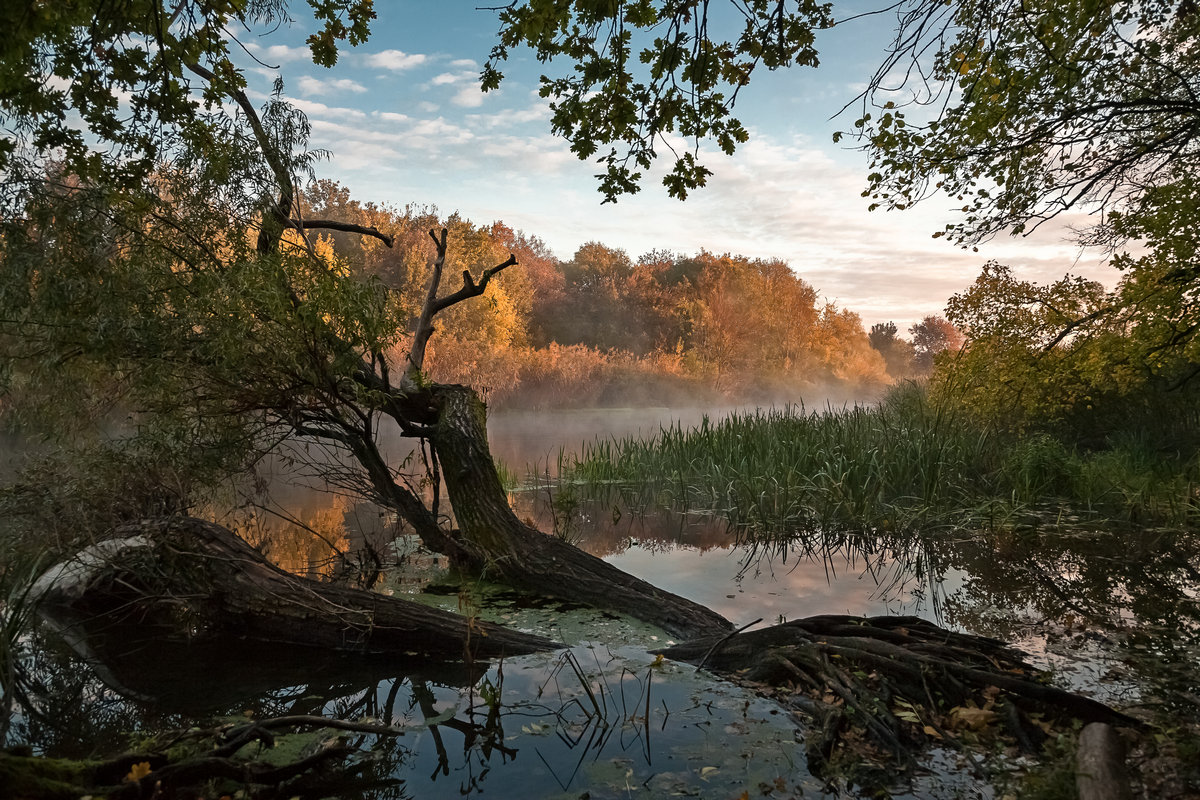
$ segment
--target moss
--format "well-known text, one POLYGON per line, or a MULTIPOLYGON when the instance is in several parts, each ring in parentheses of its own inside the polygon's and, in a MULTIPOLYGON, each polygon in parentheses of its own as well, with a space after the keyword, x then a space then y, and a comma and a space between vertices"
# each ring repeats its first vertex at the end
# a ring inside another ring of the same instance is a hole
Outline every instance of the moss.
POLYGON ((93 762, 53 759, 0 753, 0 796, 22 800, 75 800, 88 792, 83 787, 88 784, 97 764, 93 762))

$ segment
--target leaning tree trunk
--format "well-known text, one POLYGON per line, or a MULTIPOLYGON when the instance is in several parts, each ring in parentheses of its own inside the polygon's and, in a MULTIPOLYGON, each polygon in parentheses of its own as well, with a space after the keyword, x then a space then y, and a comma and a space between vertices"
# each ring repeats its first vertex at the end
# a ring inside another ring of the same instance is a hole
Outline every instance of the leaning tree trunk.
POLYGON ((733 627, 730 622, 712 610, 643 581, 555 537, 543 533, 521 522, 510 507, 487 444, 485 405, 469 386, 435 385, 431 390, 438 414, 433 440, 461 535, 473 551, 482 555, 484 573, 498 581, 544 594, 625 613, 683 638, 726 632, 733 627))
POLYGON ((223 526, 195 518, 174 517, 131 524, 114 532, 116 538, 105 541, 45 574, 33 589, 42 606, 63 608, 79 616, 125 616, 191 633, 240 636, 255 640, 364 653, 420 652, 428 656, 454 659, 511 655, 555 648, 557 644, 543 637, 522 633, 383 594, 304 579, 281 570, 223 526))

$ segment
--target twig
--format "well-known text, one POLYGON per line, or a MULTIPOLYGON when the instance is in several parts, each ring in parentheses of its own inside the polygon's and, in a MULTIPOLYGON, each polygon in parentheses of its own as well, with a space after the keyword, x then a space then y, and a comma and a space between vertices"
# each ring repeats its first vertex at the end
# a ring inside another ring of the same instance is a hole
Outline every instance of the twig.
POLYGON ((699 671, 713 654, 717 650, 731 639, 751 627, 763 621, 763 618, 759 618, 731 632, 713 644, 698 664, 695 670, 699 671))

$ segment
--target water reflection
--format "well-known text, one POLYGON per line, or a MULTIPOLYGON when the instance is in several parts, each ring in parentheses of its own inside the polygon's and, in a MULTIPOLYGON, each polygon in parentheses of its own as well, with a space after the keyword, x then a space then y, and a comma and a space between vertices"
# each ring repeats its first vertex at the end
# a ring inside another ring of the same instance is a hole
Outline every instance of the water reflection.
MULTIPOLYGON (((41 638, 25 642, 29 703, 9 736, 56 755, 84 756, 132 731, 184 726, 221 716, 313 713, 378 719, 405 731, 393 739, 362 738, 369 777, 385 787, 376 796, 454 797, 487 791, 500 796, 625 797, 682 794, 783 797, 820 790, 806 771, 794 724, 768 702, 676 666, 653 667, 646 650, 665 641, 661 634, 597 612, 496 604, 482 611, 493 620, 577 644, 569 651, 477 665, 380 662, 301 653, 294 661, 273 647, 267 654, 242 643, 223 643, 203 653, 194 643, 164 644, 144 630, 111 636, 120 653, 93 656, 91 666, 41 638)), ((994 529, 934 535, 800 530, 784 547, 763 548, 735 540, 720 516, 687 514, 561 497, 536 486, 512 496, 521 514, 653 584, 707 605, 740 624, 762 617, 766 623, 824 613, 909 614, 1016 643, 1074 688, 1119 701, 1160 702, 1186 709, 1200 693, 1200 543, 1195 532, 1097 529, 1034 515, 994 529)), ((283 567, 325 578, 337 575, 365 578, 374 569, 388 591, 418 592, 439 565, 434 557, 394 546, 395 519, 368 503, 277 481, 270 505, 242 512, 239 528, 283 567)), ((492 444, 508 464, 543 463, 584 432, 565 433, 543 415, 525 415, 509 428, 495 419, 492 444)), ((644 430, 660 421, 629 411, 625 422, 644 430)), ((429 599, 456 610, 457 597, 429 599)))
MULTIPOLYGON (((785 544, 762 548, 734 539, 721 516, 628 506, 616 490, 590 501, 579 488, 538 485, 538 469, 552 468, 559 451, 596 436, 650 433, 671 419, 666 409, 494 415, 491 427, 492 447, 505 463, 535 465, 531 482, 511 496, 519 514, 644 579, 709 606, 740 624, 760 617, 769 622, 823 613, 912 614, 974 633, 996 636, 1026 648, 1075 688, 1096 693, 1138 683, 1173 693, 1197 694, 1195 671, 1187 669, 1200 648, 1198 547, 1195 532, 1088 527, 1083 519, 1031 513, 985 530, 900 535, 885 531, 797 531, 785 544)), ((394 533, 376 508, 342 501, 335 509, 307 511, 310 526, 351 553, 356 542, 385 540, 394 533)), ((313 536, 300 529, 290 535, 265 537, 280 562, 298 570, 312 554, 313 536)), ((389 552, 393 573, 402 559, 414 563, 417 554, 389 552)), ((419 589, 419 578, 405 588, 419 589)))
MULTIPOLYGON (((152 632, 125 627, 108 629, 90 639, 90 663, 41 636, 26 642, 25 669, 30 676, 29 703, 15 723, 10 740, 32 742, 45 755, 84 758, 124 749, 127 733, 209 725, 214 720, 317 714, 344 719, 371 719, 395 728, 397 736, 352 736, 363 755, 356 784, 376 789, 337 792, 344 797, 458 797, 489 792, 499 796, 574 797, 660 796, 679 791, 697 795, 704 787, 735 796, 746 786, 816 787, 802 765, 792 723, 770 703, 732 686, 714 686, 709 678, 679 665, 654 665, 644 647, 586 642, 566 651, 485 664, 397 664, 395 659, 350 659, 319 653, 272 648, 270 654, 238 642, 170 642, 152 632)), ((517 626, 568 625, 605 632, 607 640, 641 638, 646 632, 619 628, 621 623, 592 612, 551 612, 550 616, 517 618, 517 626)), ((513 617, 512 608, 489 611, 513 617)))

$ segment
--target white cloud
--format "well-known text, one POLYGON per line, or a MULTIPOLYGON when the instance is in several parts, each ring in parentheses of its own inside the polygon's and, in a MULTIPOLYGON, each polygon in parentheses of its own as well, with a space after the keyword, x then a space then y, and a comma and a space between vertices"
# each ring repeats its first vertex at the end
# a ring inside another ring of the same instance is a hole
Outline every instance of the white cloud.
POLYGON ((287 63, 311 59, 311 51, 307 46, 273 45, 265 48, 253 42, 248 42, 245 46, 255 57, 273 67, 287 63))
POLYGON ((550 119, 551 113, 548 101, 537 97, 530 105, 522 109, 508 109, 489 114, 473 114, 466 117, 471 123, 486 128, 502 128, 518 124, 534 122, 542 122, 550 119))
POLYGON ((323 80, 307 76, 301 76, 297 81, 297 87, 302 94, 309 95, 315 95, 350 92, 359 94, 367 92, 366 87, 350 79, 331 79, 323 80))
POLYGON ((476 108, 481 106, 484 102, 485 94, 478 86, 465 86, 458 91, 451 99, 451 103, 457 106, 465 108, 476 108))
POLYGON ((423 64, 428 60, 428 56, 421 54, 410 54, 394 49, 390 49, 372 54, 365 54, 362 59, 367 66, 382 68, 394 71, 402 71, 423 64))
POLYGON ((436 113, 440 108, 438 104, 428 101, 422 101, 416 104, 416 110, 418 110, 427 113, 436 113))
MULTIPOLYGON (((433 77, 429 83, 429 87, 451 87, 457 89, 449 99, 453 105, 463 108, 478 108, 483 104, 485 96, 478 83, 478 75, 473 71, 461 70, 457 72, 443 72, 433 77)), ((499 92, 490 93, 499 96, 499 92)))
POLYGON ((365 118, 366 114, 362 110, 344 107, 333 107, 323 103, 296 98, 289 98, 288 102, 308 116, 315 117, 360 118, 365 118))

